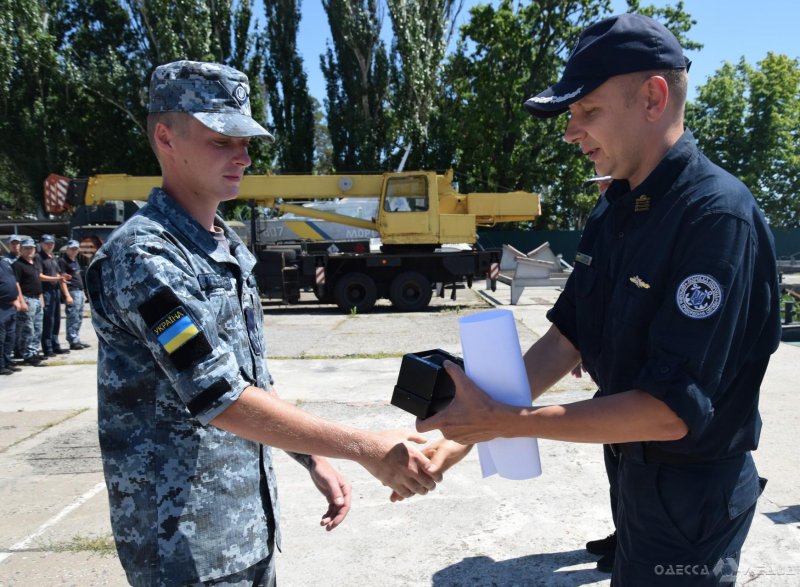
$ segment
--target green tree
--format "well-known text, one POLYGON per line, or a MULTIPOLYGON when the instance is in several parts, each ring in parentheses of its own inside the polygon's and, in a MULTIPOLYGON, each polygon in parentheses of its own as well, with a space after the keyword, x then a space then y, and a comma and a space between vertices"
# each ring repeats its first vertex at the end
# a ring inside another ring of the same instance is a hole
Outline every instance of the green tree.
POLYGON ((307 172, 313 169, 315 123, 311 99, 308 92, 307 77, 297 47, 297 32, 300 18, 299 4, 294 0, 264 0, 267 21, 266 32, 267 55, 264 76, 276 139, 279 169, 288 172, 307 172))
POLYGON ((145 121, 146 117, 144 83, 150 66, 139 49, 139 40, 131 24, 130 14, 114 0, 96 0, 92 2, 72 1, 63 3, 62 10, 52 19, 58 42, 57 47, 67 95, 57 98, 59 103, 62 143, 68 151, 63 164, 49 171, 72 174, 72 170, 82 175, 122 170, 133 174, 155 173, 157 169, 145 138, 145 121))
MULTIPOLYGON (((252 36, 248 36, 249 26, 241 25, 241 37, 237 31, 237 52, 242 51, 241 65, 234 65, 241 71, 247 73, 250 84, 251 115, 263 125, 267 127, 267 89, 262 77, 265 67, 265 60, 264 35, 258 32, 257 28, 252 36), (249 45, 252 39, 253 45, 252 52, 249 45), (247 55, 251 55, 249 61, 245 60, 247 55)), ((265 140, 257 140, 250 143, 249 152, 252 160, 252 164, 248 171, 252 174, 263 174, 271 171, 276 149, 275 145, 265 140)))
POLYGON ((772 226, 787 228, 797 227, 800 223, 800 200, 796 197, 800 190, 800 62, 785 56, 770 53, 753 68, 742 58, 736 66, 726 63, 699 88, 697 98, 687 111, 687 125, 694 131, 700 147, 710 159, 737 176, 750 188, 772 226))
POLYGON ((736 65, 726 63, 698 89, 697 99, 687 105, 686 124, 693 132, 704 153, 719 165, 738 177, 744 177, 750 148, 746 140, 746 115, 748 108, 748 92, 751 69, 743 59, 736 65))
MULTIPOLYGON (((0 130, 4 139, 0 144, 0 158, 23 179, 24 191, 33 201, 42 202, 42 181, 52 171, 72 176, 109 172, 152 174, 159 170, 145 138, 148 77, 156 65, 180 58, 220 61, 233 64, 251 74, 254 117, 266 124, 261 65, 253 72, 254 42, 250 37, 252 9, 250 0, 241 0, 234 10, 230 1, 198 0, 175 3, 161 0, 90 0, 12 0, 0 4, 0 130)), ((253 150, 255 167, 266 168, 265 148, 257 143, 253 150)))
POLYGON ((321 66, 326 82, 325 106, 333 153, 333 165, 338 172, 380 169, 387 147, 387 102, 389 61, 384 44, 380 39, 381 21, 376 0, 322 0, 331 29, 332 44, 321 58, 321 66))
POLYGON ((0 6, 0 137, 0 158, 8 168, 14 170, 21 183, 16 188, 28 196, 38 195, 34 201, 41 202, 42 180, 67 154, 68 146, 61 141, 62 131, 59 106, 64 104, 67 91, 64 75, 59 66, 55 33, 50 3, 33 0, 13 0, 0 6))
POLYGON ((394 124, 401 146, 417 146, 412 152, 411 161, 420 160, 428 140, 430 120, 434 111, 439 90, 439 73, 455 19, 463 6, 463 0, 421 0, 417 2, 409 2, 405 0, 386 0, 394 34, 392 45, 391 98, 394 124))
MULTIPOLYGON (((585 192, 582 181, 591 174, 591 168, 577 157, 572 148, 560 140, 564 119, 533 120, 521 107, 524 99, 556 81, 569 42, 607 6, 592 0, 574 0, 567 2, 548 0, 522 5, 509 0, 502 0, 497 7, 479 4, 470 11, 471 18, 461 29, 457 48, 446 64, 444 72, 445 101, 440 108, 441 115, 447 122, 437 121, 438 128, 446 124, 450 129, 451 157, 460 175, 461 189, 498 191, 522 189, 544 192, 544 216, 540 223, 558 227, 574 226, 574 207, 569 197, 585 192)), ((436 145, 441 164, 448 155, 446 149, 436 145)))
MULTIPOLYGON (((536 225, 543 228, 580 228, 597 198, 596 187, 584 181, 593 174, 593 168, 574 146, 562 142, 567 117, 541 120, 530 117, 522 107, 523 100, 556 82, 579 33, 589 24, 609 15, 610 5, 606 0, 543 0, 526 4, 503 0, 497 6, 479 5, 471 8, 469 21, 461 27, 457 50, 447 59, 442 78, 443 87, 437 118, 432 124, 438 134, 432 137, 428 155, 440 167, 452 165, 459 171, 461 189, 498 191, 520 189, 542 192, 543 213, 536 225)), ((675 7, 656 10, 651 7, 640 8, 637 2, 631 2, 633 9, 654 14, 688 44, 685 34, 692 23, 679 2, 675 7)))
POLYGON ((314 148, 315 152, 314 159, 314 172, 322 174, 334 173, 335 169, 333 162, 333 149, 331 141, 330 134, 321 105, 317 99, 311 97, 315 121, 314 142, 314 148))
POLYGON ((24 188, 25 184, 25 178, 13 167, 11 162, 4 156, 0 155, 0 218, 16 218, 23 217, 26 213, 36 208, 36 203, 30 193, 24 188))
POLYGON ((224 60, 221 34, 212 36, 211 14, 213 9, 215 19, 230 23, 230 3, 199 0, 184 0, 178 3, 166 0, 126 0, 126 5, 147 61, 154 66, 181 58, 199 60, 224 60))

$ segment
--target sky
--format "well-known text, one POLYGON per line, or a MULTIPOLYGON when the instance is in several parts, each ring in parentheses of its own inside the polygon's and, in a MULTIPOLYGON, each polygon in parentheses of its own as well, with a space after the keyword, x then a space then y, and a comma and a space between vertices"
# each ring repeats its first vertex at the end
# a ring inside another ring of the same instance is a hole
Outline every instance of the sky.
MULTIPOLYGON (((800 2, 792 0, 684 0, 684 8, 697 22, 688 33, 690 38, 705 45, 702 50, 686 52, 691 61, 689 99, 694 99, 696 86, 703 84, 726 60, 735 63, 743 56, 753 66, 770 52, 784 54, 794 59, 800 58, 800 43, 798 39, 797 24, 800 20, 800 2)), ((319 56, 325 52, 326 42, 330 40, 329 25, 320 0, 301 0, 301 18, 298 41, 308 76, 310 94, 323 103, 325 95, 325 84, 319 65, 319 56)), ((466 0, 457 22, 462 23, 468 19, 468 8, 478 4, 498 4, 497 0, 466 0)), ((678 1, 642 0, 641 4, 675 5, 678 1)), ((615 11, 623 12, 628 4, 623 0, 612 0, 615 11)), ((384 14, 385 39, 391 39, 389 16, 384 14)))

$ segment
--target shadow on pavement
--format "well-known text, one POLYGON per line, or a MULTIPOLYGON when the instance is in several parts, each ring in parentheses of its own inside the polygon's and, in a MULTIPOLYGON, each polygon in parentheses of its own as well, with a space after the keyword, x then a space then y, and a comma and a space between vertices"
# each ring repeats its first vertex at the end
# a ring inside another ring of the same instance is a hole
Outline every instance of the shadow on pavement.
POLYGON ((582 549, 563 552, 536 554, 498 562, 488 557, 482 556, 466 558, 435 573, 432 578, 432 587, 490 587, 502 585, 568 587, 591 584, 610 579, 610 575, 595 570, 594 563, 598 559, 582 549), (592 568, 570 570, 569 567, 592 563, 592 568))
POLYGON ((776 512, 765 513, 766 516, 776 524, 791 524, 800 522, 800 505, 794 505, 783 508, 785 509, 776 512))

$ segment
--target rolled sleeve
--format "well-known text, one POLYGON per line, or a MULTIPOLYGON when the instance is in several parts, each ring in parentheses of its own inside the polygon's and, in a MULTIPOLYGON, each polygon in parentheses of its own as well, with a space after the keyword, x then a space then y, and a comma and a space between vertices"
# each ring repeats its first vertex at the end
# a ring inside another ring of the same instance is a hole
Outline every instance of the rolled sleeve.
POLYGON ((654 397, 664 402, 686 425, 689 431, 689 435, 701 435, 713 418, 714 408, 707 391, 702 388, 688 374, 691 368, 683 358, 661 356, 651 360, 644 366, 638 379, 635 383, 635 387, 644 390, 654 397))
POLYGON ((688 434, 680 443, 691 447, 702 437, 715 415, 715 406, 724 394, 730 379, 737 370, 743 341, 751 286, 751 276, 755 255, 750 226, 740 218, 729 214, 708 214, 690 228, 671 272, 664 299, 657 311, 649 329, 647 359, 634 382, 634 387, 645 391, 667 404, 688 426, 688 434))

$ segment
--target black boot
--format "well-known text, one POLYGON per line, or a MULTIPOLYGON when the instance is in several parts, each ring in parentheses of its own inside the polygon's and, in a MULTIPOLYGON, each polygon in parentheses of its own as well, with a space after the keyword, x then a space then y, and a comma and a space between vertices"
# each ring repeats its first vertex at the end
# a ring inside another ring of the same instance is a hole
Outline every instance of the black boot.
POLYGON ((615 553, 617 544, 617 538, 616 531, 603 539, 586 542, 586 550, 592 554, 604 556, 607 555, 613 555, 615 553))

